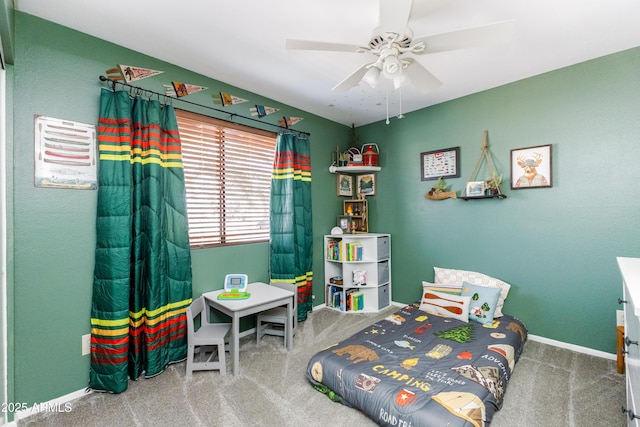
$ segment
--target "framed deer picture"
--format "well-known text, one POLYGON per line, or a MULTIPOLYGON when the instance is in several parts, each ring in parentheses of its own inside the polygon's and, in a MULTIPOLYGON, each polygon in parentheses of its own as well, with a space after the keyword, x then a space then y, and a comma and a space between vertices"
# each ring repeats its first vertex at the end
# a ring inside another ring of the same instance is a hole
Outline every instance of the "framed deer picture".
POLYGON ((552 187, 552 144, 516 149, 511 149, 511 189, 515 190, 519 189, 552 187))

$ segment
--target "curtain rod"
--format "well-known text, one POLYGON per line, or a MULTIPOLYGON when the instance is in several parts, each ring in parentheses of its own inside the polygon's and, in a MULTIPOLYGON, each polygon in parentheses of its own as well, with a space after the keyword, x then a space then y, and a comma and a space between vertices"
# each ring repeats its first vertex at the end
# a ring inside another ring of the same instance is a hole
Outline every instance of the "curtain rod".
POLYGON ((277 127, 282 131, 288 131, 297 133, 301 135, 310 136, 310 133, 298 130, 283 127, 279 125, 261 121, 252 117, 245 116, 213 107, 197 103, 184 99, 163 94, 150 90, 138 87, 122 82, 110 79, 104 76, 99 76, 99 79, 104 82, 111 82, 114 92, 116 83, 117 84, 128 87, 146 95, 148 94, 153 95, 157 95, 159 98, 162 97, 182 102, 196 106, 212 110, 221 113, 229 115, 231 120, 236 117, 246 120, 257 122, 263 125, 277 127))

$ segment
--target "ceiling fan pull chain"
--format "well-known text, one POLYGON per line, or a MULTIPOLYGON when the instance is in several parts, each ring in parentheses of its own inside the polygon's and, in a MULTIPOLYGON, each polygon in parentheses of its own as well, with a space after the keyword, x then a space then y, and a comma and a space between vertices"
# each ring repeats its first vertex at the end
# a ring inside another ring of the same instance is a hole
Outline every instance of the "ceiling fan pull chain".
POLYGON ((399 103, 400 111, 398 116, 396 117, 399 119, 405 118, 402 112, 402 90, 400 87, 399 92, 399 103))
POLYGON ((388 93, 388 89, 389 88, 385 89, 386 93, 386 123, 387 125, 390 124, 389 117, 389 108, 388 93))

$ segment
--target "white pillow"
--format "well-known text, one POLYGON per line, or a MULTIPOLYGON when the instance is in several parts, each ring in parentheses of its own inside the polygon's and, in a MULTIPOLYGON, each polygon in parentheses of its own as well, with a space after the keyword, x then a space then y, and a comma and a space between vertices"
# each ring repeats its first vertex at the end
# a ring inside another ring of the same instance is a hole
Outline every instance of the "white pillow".
POLYGON ((420 307, 421 310, 431 314, 447 317, 455 318, 468 324, 469 318, 469 306, 471 298, 468 296, 453 295, 430 290, 428 289, 423 289, 423 294, 420 307))
POLYGON ((424 281, 422 281, 423 290, 428 290, 440 292, 444 293, 457 295, 461 295, 462 290, 462 286, 455 286, 453 287, 440 284, 436 284, 424 281))
POLYGON ((477 272, 444 268, 434 267, 435 279, 435 283, 451 287, 453 286, 462 288, 462 283, 465 282, 476 285, 494 288, 500 288, 500 294, 494 315, 494 319, 503 316, 502 308, 510 290, 510 285, 498 279, 477 272))

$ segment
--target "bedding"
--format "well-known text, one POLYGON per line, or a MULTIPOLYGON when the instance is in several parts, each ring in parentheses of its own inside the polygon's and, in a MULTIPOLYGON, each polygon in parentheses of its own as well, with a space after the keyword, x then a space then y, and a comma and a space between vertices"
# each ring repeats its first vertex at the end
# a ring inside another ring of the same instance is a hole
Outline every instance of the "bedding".
POLYGON ((488 426, 495 411, 500 410, 507 385, 527 337, 527 330, 521 321, 507 314, 487 324, 437 315, 420 310, 421 300, 401 309, 355 334, 316 354, 308 362, 307 377, 317 390, 325 393, 333 400, 360 410, 377 423, 384 426, 424 427, 437 426, 488 426))
POLYGON ((461 289, 464 282, 472 284, 500 289, 500 295, 497 306, 495 310, 494 317, 502 317, 502 309, 510 289, 510 284, 498 279, 478 272, 462 270, 434 267, 435 285, 447 287, 451 289, 461 289))

